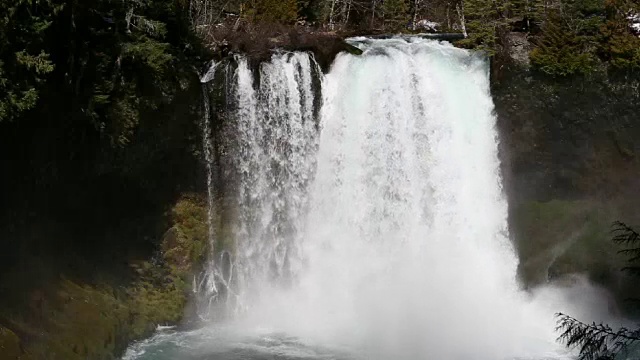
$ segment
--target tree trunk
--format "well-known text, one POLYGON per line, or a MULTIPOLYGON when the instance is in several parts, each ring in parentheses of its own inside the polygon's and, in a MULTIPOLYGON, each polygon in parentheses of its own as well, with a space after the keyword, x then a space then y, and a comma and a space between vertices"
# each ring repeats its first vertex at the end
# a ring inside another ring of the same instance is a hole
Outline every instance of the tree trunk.
POLYGON ((346 9, 343 23, 343 27, 346 27, 348 23, 351 8, 352 0, 347 0, 345 7, 346 9))
POLYGON ((335 4, 337 0, 332 0, 330 12, 329 17, 329 28, 332 32, 334 29, 334 16, 335 4))
POLYGON ((417 14, 418 14, 420 4, 420 0, 414 0, 413 7, 412 26, 412 30, 415 31, 416 29, 417 14))
POLYGON ((460 22, 463 34, 466 39, 468 36, 466 29, 465 19, 464 14, 464 0, 459 3, 461 4, 456 4, 456 8, 460 22))
POLYGON ((371 15, 370 28, 372 28, 373 30, 375 18, 375 14, 376 0, 372 0, 371 3, 371 15))

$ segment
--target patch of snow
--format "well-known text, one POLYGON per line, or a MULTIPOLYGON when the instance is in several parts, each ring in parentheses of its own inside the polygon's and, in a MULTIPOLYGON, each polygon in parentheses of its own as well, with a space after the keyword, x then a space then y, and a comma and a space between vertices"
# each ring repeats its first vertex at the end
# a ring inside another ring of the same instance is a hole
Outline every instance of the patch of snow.
POLYGON ((439 23, 431 21, 424 19, 417 21, 415 25, 416 29, 422 29, 428 31, 434 32, 438 32, 438 28, 440 25, 439 23))
POLYGON ((204 74, 200 79, 201 84, 202 83, 206 83, 214 79, 216 68, 220 64, 212 60, 209 64, 208 70, 204 74))
POLYGON ((157 325, 156 330, 157 331, 161 331, 172 330, 176 328, 176 326, 175 326, 157 325))
POLYGON ((633 32, 639 36, 640 38, 640 13, 634 13, 636 14, 631 13, 627 18, 629 21, 629 25, 633 32))

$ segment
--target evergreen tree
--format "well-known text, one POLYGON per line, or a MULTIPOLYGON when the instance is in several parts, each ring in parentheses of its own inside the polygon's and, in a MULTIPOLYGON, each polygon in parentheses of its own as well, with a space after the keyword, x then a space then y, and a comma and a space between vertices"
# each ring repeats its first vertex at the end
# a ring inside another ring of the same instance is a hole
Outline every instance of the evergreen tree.
POLYGON ((53 72, 53 64, 48 53, 44 49, 47 31, 55 14, 60 11, 61 6, 57 6, 48 1, 33 2, 28 0, 20 0, 11 2, 6 1, 0 2, 0 121, 14 120, 25 112, 35 106, 40 95, 41 88, 49 73, 53 72))
POLYGON ((545 73, 556 76, 564 76, 578 74, 586 74, 597 70, 601 63, 598 53, 601 26, 606 21, 604 0, 564 0, 554 5, 545 4, 537 7, 538 14, 535 18, 540 19, 541 32, 534 40, 535 47, 531 54, 531 61, 534 66, 545 73))
POLYGON ((594 70, 598 63, 598 59, 595 52, 595 48, 587 45, 584 37, 580 36, 573 32, 565 26, 564 20, 560 15, 550 14, 544 24, 542 36, 537 39, 535 43, 536 47, 532 51, 530 56, 532 64, 538 69, 548 74, 562 76, 588 73, 594 70))
POLYGON ((91 3, 75 0, 67 3, 54 19, 49 40, 56 67, 51 99, 56 102, 61 98, 71 99, 72 107, 58 110, 69 112, 70 121, 88 122, 101 133, 111 146, 124 147, 131 139, 143 113, 152 111, 162 104, 170 102, 175 91, 180 89, 185 78, 193 72, 187 56, 197 50, 195 39, 189 29, 188 12, 186 6, 172 0, 99 0, 91 3))
POLYGON ((57 111, 59 121, 71 124, 90 123, 111 145, 119 147, 126 145, 133 135, 142 113, 155 110, 161 104, 170 101, 175 91, 183 86, 185 77, 193 76, 193 68, 189 60, 189 54, 194 55, 200 48, 190 28, 187 2, 168 0, 98 0, 91 2, 76 0, 19 0, 11 2, 5 1, 0 4, 0 121, 14 120, 24 115, 27 110, 34 109, 39 102, 48 109, 47 114, 57 111))
POLYGON ((248 5, 247 17, 253 22, 258 22, 284 24, 294 24, 298 17, 298 4, 297 0, 251 0, 248 5))
POLYGON ((389 29, 394 30, 402 29, 408 22, 409 18, 408 13, 409 6, 406 0, 384 0, 382 7, 384 15, 384 22, 385 28, 389 29))
POLYGON ((467 0, 463 2, 464 6, 464 17, 466 20, 466 30, 468 34, 468 38, 460 42, 462 46, 477 48, 485 51, 492 55, 499 51, 499 37, 508 30, 508 25, 507 12, 511 3, 507 0, 467 0))
POLYGON ((604 59, 608 60, 615 69, 640 70, 640 38, 634 34, 629 26, 629 18, 640 11, 640 3, 636 3, 628 0, 607 0, 606 5, 607 19, 606 23, 601 26, 600 30, 602 38, 601 55, 604 59))

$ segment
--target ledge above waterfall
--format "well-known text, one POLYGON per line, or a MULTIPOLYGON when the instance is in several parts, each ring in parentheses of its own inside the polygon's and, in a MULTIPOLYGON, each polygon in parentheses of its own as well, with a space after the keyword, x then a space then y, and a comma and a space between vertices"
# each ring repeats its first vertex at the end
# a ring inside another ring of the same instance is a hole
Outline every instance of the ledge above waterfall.
POLYGON ((307 32, 289 29, 281 31, 269 28, 270 29, 253 29, 249 31, 228 32, 218 37, 224 40, 209 44, 210 49, 214 51, 216 59, 221 59, 233 53, 240 53, 246 55, 252 63, 258 63, 270 60, 273 53, 277 51, 307 51, 313 53, 316 60, 323 70, 327 71, 337 54, 344 51, 356 55, 361 54, 361 50, 351 45, 345 41, 343 36, 333 32, 307 32))
POLYGON ((455 33, 429 34, 414 34, 368 33, 354 32, 344 33, 321 31, 313 31, 294 29, 255 28, 250 30, 237 31, 219 30, 224 32, 215 36, 216 39, 223 39, 218 41, 210 43, 209 47, 215 52, 218 60, 227 56, 232 53, 240 53, 245 55, 254 63, 267 62, 275 51, 307 51, 313 53, 316 60, 325 73, 339 52, 345 52, 355 55, 363 54, 361 50, 345 40, 355 36, 376 39, 399 38, 423 38, 452 41, 462 39, 464 35, 455 33))

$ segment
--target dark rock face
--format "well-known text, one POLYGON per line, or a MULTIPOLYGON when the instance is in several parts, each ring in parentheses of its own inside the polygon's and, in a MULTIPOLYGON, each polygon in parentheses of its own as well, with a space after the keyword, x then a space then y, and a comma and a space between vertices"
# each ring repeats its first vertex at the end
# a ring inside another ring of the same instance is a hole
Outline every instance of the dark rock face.
POLYGON ((506 191, 509 197, 510 225, 521 262, 520 275, 526 287, 573 272, 584 272, 594 281, 604 285, 623 298, 630 294, 630 281, 618 271, 625 261, 611 242, 610 226, 613 220, 621 220, 631 225, 640 224, 640 213, 634 197, 640 192, 640 181, 636 175, 640 173, 640 144, 635 140, 640 138, 640 74, 595 74, 589 77, 562 79, 546 77, 520 66, 504 67, 499 76, 495 76, 492 89, 501 137, 501 152, 506 191))
POLYGON ((640 148, 634 141, 640 133, 640 123, 638 119, 640 108, 640 76, 618 79, 601 77, 560 80, 542 77, 525 70, 507 72, 493 90, 500 130, 502 134, 503 154, 511 167, 510 172, 514 177, 510 194, 516 198, 524 196, 541 200, 566 197, 601 196, 614 196, 623 191, 637 190, 640 185, 632 176, 638 168, 637 155, 640 148))
POLYGON ((2 355, 7 359, 15 358, 17 359, 21 354, 21 348, 20 339, 10 330, 5 328, 0 325, 0 350, 2 351, 2 355))
POLYGON ((200 114, 202 90, 195 72, 177 89, 172 100, 142 114, 132 142, 121 148, 107 147, 95 126, 73 120, 73 126, 62 124, 63 113, 45 107, 20 121, 1 123, 0 145, 5 155, 0 161, 3 170, 2 205, 0 215, 0 349, 16 344, 9 331, 19 338, 21 359, 109 359, 123 351, 130 341, 149 335, 157 324, 178 323, 182 318, 184 305, 188 301, 191 276, 206 245, 202 231, 202 200, 186 194, 201 193, 204 186, 204 168, 201 164, 200 114), (171 227, 177 227, 179 236, 164 240, 162 236, 171 227))
POLYGON ((62 360, 99 359, 112 359, 123 352, 131 342, 151 335, 157 325, 180 324, 185 320, 184 315, 193 299, 190 285, 193 274, 199 272, 208 245, 206 207, 204 197, 198 194, 184 194, 173 206, 168 215, 169 220, 165 227, 170 226, 160 242, 159 251, 150 259, 141 258, 121 259, 128 262, 129 271, 120 274, 112 269, 104 269, 90 281, 69 273, 51 277, 46 285, 36 286, 27 279, 21 278, 27 289, 12 288, 0 304, 0 359, 58 359, 62 360), (10 304, 8 300, 21 300, 20 304, 10 304))

